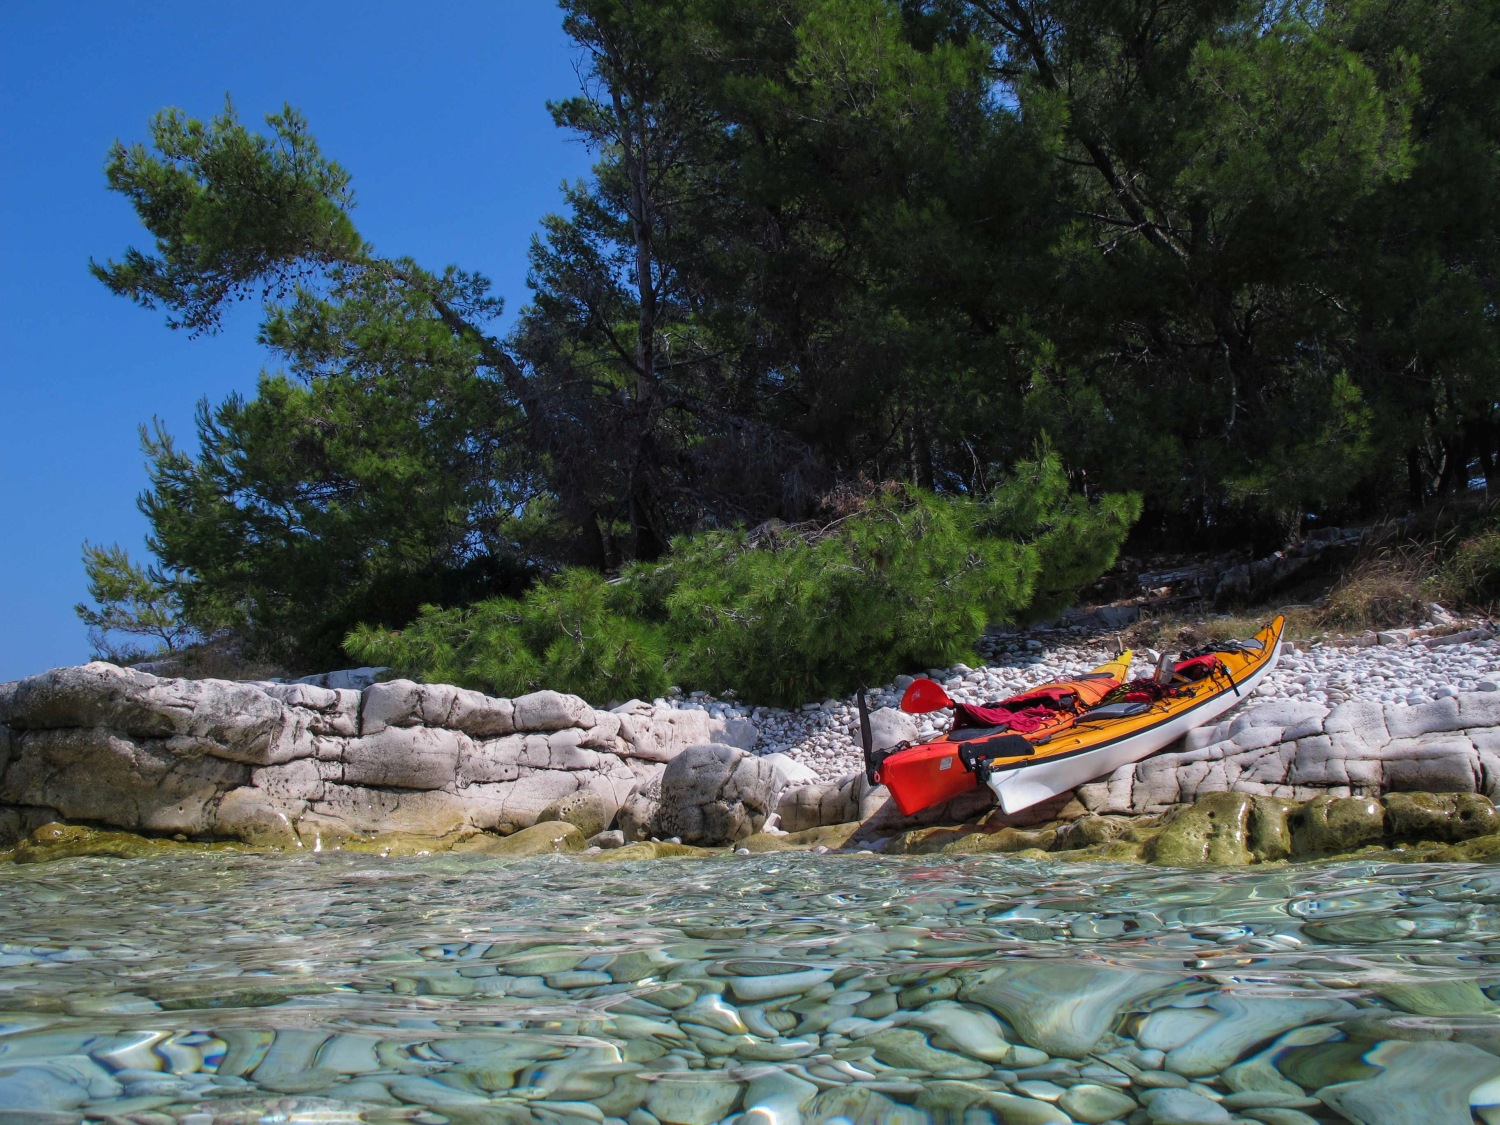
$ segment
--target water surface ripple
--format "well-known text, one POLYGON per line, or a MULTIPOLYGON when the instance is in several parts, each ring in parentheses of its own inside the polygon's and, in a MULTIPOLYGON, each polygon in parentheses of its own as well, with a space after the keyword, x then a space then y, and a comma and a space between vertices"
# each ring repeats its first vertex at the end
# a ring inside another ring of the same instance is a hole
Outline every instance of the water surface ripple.
POLYGON ((617 863, 440 855, 397 859, 337 853, 291 857, 207 853, 136 860, 86 859, 0 869, 0 1122, 529 1122, 695 1125, 844 1121, 1303 1125, 1347 1121, 1363 1125, 1500 1124, 1500 866, 1351 863, 1208 871, 1034 863, 994 856, 919 859, 794 854, 617 863))

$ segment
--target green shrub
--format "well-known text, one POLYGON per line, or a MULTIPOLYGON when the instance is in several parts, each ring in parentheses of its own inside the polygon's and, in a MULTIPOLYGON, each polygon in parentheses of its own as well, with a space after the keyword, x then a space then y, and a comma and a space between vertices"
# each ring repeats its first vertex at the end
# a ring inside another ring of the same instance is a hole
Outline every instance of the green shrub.
POLYGON ((973 644, 989 620, 1011 619, 1030 599, 1037 578, 1037 552, 1013 540, 981 537, 975 531, 982 509, 972 501, 942 498, 909 487, 887 492, 816 540, 792 539, 747 549, 744 534, 717 534, 677 542, 668 560, 655 569, 669 573, 668 630, 679 646, 673 678, 685 687, 719 690, 728 685, 757 702, 789 704, 820 696, 843 694, 861 682, 878 682, 905 668, 972 659, 973 644))
POLYGON ((359 626, 346 639, 346 648, 356 659, 388 667, 429 682, 450 683, 504 696, 514 696, 545 687, 601 701, 637 694, 658 695, 667 688, 667 657, 662 628, 634 615, 630 591, 618 591, 593 571, 569 569, 534 587, 523 599, 495 598, 456 608, 423 607, 416 621, 401 631, 359 626))
POLYGON ((1432 550, 1412 545, 1382 549, 1379 553, 1362 558, 1342 576, 1321 602, 1318 619, 1324 627, 1344 630, 1378 629, 1415 623, 1426 619, 1430 598, 1426 585, 1433 566, 1432 550))
POLYGON ((1110 565, 1140 505, 1134 496, 1107 497, 1093 504, 1069 492, 1062 469, 1051 455, 1019 467, 1013 479, 986 500, 938 495, 909 486, 891 486, 828 526, 711 532, 677 539, 664 560, 632 565, 615 584, 583 570, 567 570, 534 587, 521 600, 497 599, 450 611, 428 608, 405 630, 356 629, 346 643, 352 656, 431 681, 453 682, 505 695, 546 686, 595 700, 659 695, 669 683, 719 693, 731 689, 753 702, 787 705, 887 680, 900 671, 975 659, 973 646, 986 625, 1053 611, 1110 565))
POLYGON ((1448 558, 1443 561, 1433 579, 1431 591, 1444 606, 1490 609, 1500 602, 1500 523, 1496 523, 1461 541, 1448 558))

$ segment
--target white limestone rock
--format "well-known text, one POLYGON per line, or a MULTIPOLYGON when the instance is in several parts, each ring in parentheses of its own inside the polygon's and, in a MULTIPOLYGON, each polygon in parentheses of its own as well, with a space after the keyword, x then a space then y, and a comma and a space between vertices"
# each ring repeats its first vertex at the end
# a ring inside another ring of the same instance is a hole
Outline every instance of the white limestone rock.
POLYGON ((896 708, 882 707, 870 713, 870 723, 873 749, 877 751, 891 748, 903 742, 915 742, 918 738, 918 724, 912 716, 896 708))
POLYGON ((457 773, 459 760, 472 741, 464 734, 439 728, 417 727, 388 727, 376 734, 348 740, 343 751, 343 779, 346 784, 422 790, 436 790, 452 782, 457 773))
POLYGON ((543 690, 513 699, 515 730, 546 732, 572 727, 591 729, 595 722, 594 710, 581 697, 547 690, 543 690))
POLYGON ((807 785, 816 781, 817 777, 815 771, 784 753, 779 752, 763 756, 763 760, 771 763, 778 773, 784 787, 807 785))
POLYGON ((104 728, 132 738, 159 739, 184 756, 208 755, 255 765, 268 765, 296 757, 305 727, 277 700, 258 687, 217 680, 162 679, 99 661, 79 667, 60 668, 20 681, 4 700, 0 720, 14 730, 104 728))
POLYGON ((264 689, 267 694, 280 701, 286 708, 295 708, 306 714, 307 729, 311 734, 351 737, 359 733, 360 692, 347 689, 330 689, 299 682, 290 684, 268 684, 264 689))
POLYGON ((200 834, 209 830, 213 808, 222 794, 249 782, 249 766, 204 755, 188 762, 159 738, 134 741, 106 728, 26 730, 14 739, 13 758, 0 783, 0 804, 55 807, 63 817, 152 832, 200 834))
POLYGON ((642 834, 665 838, 678 837, 685 843, 715 846, 729 843, 761 831, 770 815, 777 809, 782 783, 774 764, 731 746, 710 743, 686 748, 672 759, 655 785, 632 796, 621 811, 621 824, 628 838, 642 839, 642 834))
POLYGON ((461 787, 477 784, 514 781, 519 777, 521 760, 527 735, 511 734, 500 738, 484 740, 471 740, 461 747, 455 781, 461 787))

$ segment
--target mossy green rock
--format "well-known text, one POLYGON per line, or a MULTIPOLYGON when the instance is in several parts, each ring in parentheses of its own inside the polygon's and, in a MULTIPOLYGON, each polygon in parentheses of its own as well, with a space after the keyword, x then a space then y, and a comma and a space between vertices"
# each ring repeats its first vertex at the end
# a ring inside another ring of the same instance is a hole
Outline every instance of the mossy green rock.
POLYGON ((456 832, 442 838, 418 833, 394 832, 341 838, 330 850, 379 855, 383 857, 423 855, 451 851, 482 850, 486 841, 495 839, 482 833, 471 832, 456 832))
POLYGON ((685 858, 710 856, 723 853, 724 849, 711 849, 666 842, 641 841, 618 848, 584 854, 580 858, 591 861, 620 861, 678 857, 685 858))
POLYGON ((946 854, 990 854, 994 853, 1013 854, 1028 851, 1044 851, 1051 846, 1056 836, 1056 829, 1050 828, 1036 829, 1022 829, 1007 827, 996 831, 976 831, 957 837, 942 845, 939 850, 946 854))
POLYGON ((946 850, 948 846, 973 835, 982 834, 974 825, 960 825, 952 827, 927 827, 908 830, 894 837, 886 849, 886 854, 901 855, 935 854, 946 850))
POLYGON ((130 833, 53 822, 39 827, 11 850, 11 860, 18 864, 35 863, 82 857, 142 858, 191 851, 221 850, 242 851, 252 850, 241 845, 193 843, 146 837, 130 833))
POLYGON ((817 827, 783 835, 765 832, 757 833, 735 842, 735 846, 756 853, 795 850, 807 850, 820 846, 833 850, 848 846, 861 827, 860 821, 817 827))
POLYGON ((1132 817, 1089 815, 1065 823, 1058 828, 1050 849, 1057 851, 1076 850, 1108 844, 1124 835, 1131 827, 1132 817))
POLYGON ((735 842, 736 849, 743 849, 755 854, 801 850, 787 841, 786 837, 772 833, 760 832, 741 839, 735 842))
POLYGON ((1292 840, 1292 854, 1297 858, 1312 858, 1350 853, 1367 846, 1381 843, 1385 835, 1385 809, 1379 800, 1367 797, 1336 798, 1320 796, 1294 809, 1289 816, 1292 840))
POLYGON ((1385 827, 1387 836, 1394 841, 1410 841, 1455 843, 1500 833, 1500 814, 1487 797, 1470 793, 1391 793, 1383 799, 1386 816, 1385 827))
POLYGON ((461 850, 471 853, 502 856, 525 856, 583 851, 587 846, 585 837, 578 827, 570 823, 559 821, 547 821, 504 837, 488 837, 478 843, 468 842, 461 850))
POLYGON ((1174 866, 1213 865, 1239 865, 1285 859, 1292 848, 1286 823, 1288 802, 1244 793, 1223 792, 1210 794, 1170 817, 1162 831, 1145 845, 1145 856, 1152 863, 1174 866))
POLYGON ((585 839, 609 828, 616 811, 598 794, 587 788, 575 792, 553 803, 543 810, 538 819, 538 823, 551 822, 567 822, 577 827, 585 839))

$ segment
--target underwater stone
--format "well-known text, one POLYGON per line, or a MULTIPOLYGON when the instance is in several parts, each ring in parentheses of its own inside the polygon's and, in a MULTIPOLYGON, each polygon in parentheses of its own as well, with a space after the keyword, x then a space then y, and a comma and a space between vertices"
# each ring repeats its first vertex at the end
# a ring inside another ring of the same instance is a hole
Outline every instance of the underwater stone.
POLYGON ((992 1067, 957 1054, 932 1047, 921 1032, 899 1028, 890 1028, 862 1038, 860 1044, 874 1048, 876 1058, 889 1066, 923 1071, 943 1078, 979 1078, 989 1076, 992 1067))
POLYGON ((1071 1119, 1061 1110, 1050 1103, 1000 1092, 994 1092, 985 1097, 981 1104, 995 1113, 996 1117, 1007 1125, 1072 1125, 1071 1119))
POLYGON ((981 972, 961 993, 962 998, 983 1004, 1008 1021, 1027 1042, 1051 1054, 1082 1058, 1092 1050, 1124 1008, 1136 1000, 1170 986, 1171 979, 1154 973, 1045 961, 1010 964, 981 972))
POLYGON ((1347 1002, 1337 998, 1309 999, 1240 996, 1222 992, 1210 1000, 1208 1006, 1221 1017, 1213 1024, 1167 1054, 1165 1066, 1170 1070, 1188 1077, 1202 1077, 1222 1071, 1248 1049, 1281 1033, 1333 1015, 1352 1013, 1355 1009, 1347 1002))
POLYGON ((1152 1125, 1228 1125, 1232 1119, 1230 1112, 1214 1101, 1188 1090, 1174 1089, 1153 1090, 1146 1095, 1146 1107, 1152 1125))
POLYGON ((650 1083, 645 1098, 645 1107, 666 1125, 711 1125, 727 1115, 739 1099, 741 1088, 738 1082, 715 1072, 682 1072, 661 1075, 650 1083))
POLYGON ((931 1031, 934 1044, 939 1047, 956 1051, 984 1061, 997 1063, 1006 1061, 1012 1053, 1012 1046, 1006 1041, 1000 1022, 987 1012, 953 1003, 939 1003, 928 1006, 908 1021, 911 1026, 924 1027, 931 1031))
POLYGON ((1319 1100, 1358 1125, 1467 1125, 1471 1121, 1470 1092, 1500 1075, 1500 1058, 1464 1043, 1389 1041, 1378 1044, 1364 1055, 1365 1061, 1381 1070, 1375 1077, 1329 1085, 1316 1092, 1319 1100))
POLYGON ((853 1122, 880 1122, 884 1125, 927 1125, 928 1119, 926 1115, 907 1106, 901 1105, 880 1093, 858 1084, 851 1084, 823 1091, 817 1095, 807 1109, 806 1118, 814 1122, 822 1122, 832 1118, 844 1117, 853 1122))
POLYGON ((833 975, 833 969, 811 968, 793 972, 754 976, 734 976, 725 982, 736 999, 744 1001, 760 1001, 802 993, 827 980, 833 975))
POLYGON ((946 1079, 923 1082, 923 1089, 917 1094, 914 1103, 917 1108, 930 1111, 940 1111, 933 1116, 943 1117, 947 1114, 960 1113, 981 1102, 995 1091, 968 1081, 946 1079))
POLYGON ((1500 1005, 1489 999, 1476 982, 1468 980, 1447 980, 1426 982, 1406 982, 1383 984, 1377 989, 1380 995, 1403 1010, 1412 1014, 1450 1017, 1460 1015, 1493 1015, 1500 1011, 1500 1005))
POLYGON ((1203 1007, 1182 1008, 1170 1006, 1156 1010, 1142 1020, 1136 1035, 1136 1043, 1144 1048, 1168 1051, 1188 1041, 1200 1032, 1218 1021, 1217 1013, 1203 1007))
POLYGON ((795 1120, 819 1092, 818 1086, 786 1071, 777 1069, 751 1079, 744 1095, 747 1114, 758 1108, 765 1111, 766 1125, 777 1125, 781 1122, 795 1120))
POLYGON ((1273 1107, 1268 1106, 1247 1109, 1242 1111, 1242 1116, 1250 1120, 1259 1122, 1263 1125, 1319 1125, 1315 1119, 1295 1108, 1273 1107))
POLYGON ((1133 1098, 1111 1087, 1089 1084, 1080 1084, 1067 1089, 1058 1101, 1058 1106, 1077 1122, 1087 1125, 1099 1125, 1112 1119, 1126 1116, 1137 1108, 1137 1104, 1133 1098))
POLYGON ((54 1068, 39 1065, 18 1067, 0 1072, 0 1112, 23 1112, 71 1110, 82 1106, 90 1100, 89 1090, 54 1068))

